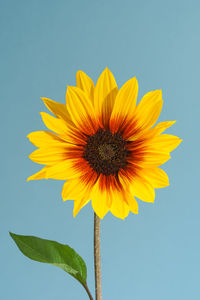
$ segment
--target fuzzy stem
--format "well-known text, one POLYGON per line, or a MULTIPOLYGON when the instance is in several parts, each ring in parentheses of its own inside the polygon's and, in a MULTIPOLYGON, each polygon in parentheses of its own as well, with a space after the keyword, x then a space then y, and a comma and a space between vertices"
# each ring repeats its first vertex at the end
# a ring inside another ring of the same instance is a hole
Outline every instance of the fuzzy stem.
POLYGON ((95 288, 96 300, 102 300, 101 281, 101 266, 100 247, 100 219, 94 212, 94 258, 95 276, 95 288))

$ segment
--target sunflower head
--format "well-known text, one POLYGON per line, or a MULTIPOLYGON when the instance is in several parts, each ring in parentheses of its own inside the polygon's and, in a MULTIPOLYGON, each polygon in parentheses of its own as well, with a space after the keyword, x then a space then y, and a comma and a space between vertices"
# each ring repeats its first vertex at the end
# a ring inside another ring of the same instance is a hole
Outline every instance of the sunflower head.
POLYGON ((108 130, 99 129, 94 135, 88 137, 83 156, 88 162, 93 169, 99 174, 110 175, 117 175, 118 171, 126 166, 127 162, 128 151, 126 147, 126 141, 124 141, 122 136, 118 133, 113 134, 108 130))
POLYGON ((63 200, 74 200, 74 217, 90 200, 96 214, 102 219, 109 210, 114 216, 124 219, 131 212, 138 214, 138 204, 135 197, 147 202, 154 202, 155 196, 155 189, 169 186, 168 175, 159 167, 170 158, 170 152, 176 148, 182 140, 175 136, 163 133, 166 129, 176 122, 174 121, 161 122, 154 126, 161 111, 163 102, 161 90, 152 91, 146 94, 136 106, 138 84, 135 77, 129 80, 118 90, 113 74, 106 68, 100 76, 95 86, 92 80, 83 71, 78 71, 76 76, 77 87, 67 87, 66 104, 61 104, 46 98, 42 98, 46 106, 55 116, 44 113, 40 113, 46 126, 51 131, 38 131, 30 133, 27 138, 38 148, 29 156, 34 162, 45 165, 42 170, 27 179, 30 180, 47 178, 65 180, 62 192, 63 200))

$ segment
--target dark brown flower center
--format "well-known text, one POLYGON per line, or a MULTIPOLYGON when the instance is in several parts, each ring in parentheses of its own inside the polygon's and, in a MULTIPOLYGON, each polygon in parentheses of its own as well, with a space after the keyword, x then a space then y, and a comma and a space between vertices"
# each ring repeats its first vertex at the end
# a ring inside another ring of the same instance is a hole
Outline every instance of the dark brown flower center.
POLYGON ((99 145, 98 150, 99 155, 102 160, 111 160, 115 155, 115 150, 113 146, 114 145, 103 143, 105 144, 99 145))
POLYGON ((98 174, 111 175, 117 174, 120 168, 125 168, 127 164, 127 157, 129 152, 126 148, 127 142, 123 139, 121 134, 117 133, 113 134, 108 130, 99 129, 94 135, 88 137, 86 146, 84 150, 83 157, 88 161, 90 165, 98 174))

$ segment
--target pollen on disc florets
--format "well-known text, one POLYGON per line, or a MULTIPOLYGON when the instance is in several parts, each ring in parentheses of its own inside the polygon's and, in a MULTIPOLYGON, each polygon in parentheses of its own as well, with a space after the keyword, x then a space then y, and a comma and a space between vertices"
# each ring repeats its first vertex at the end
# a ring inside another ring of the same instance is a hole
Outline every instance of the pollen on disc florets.
POLYGON ((127 157, 129 152, 126 148, 127 143, 123 138, 121 134, 117 133, 112 134, 109 130, 100 129, 93 135, 88 137, 86 146, 84 150, 83 157, 88 161, 90 165, 97 174, 114 175, 118 173, 119 169, 126 167, 127 163, 127 157))

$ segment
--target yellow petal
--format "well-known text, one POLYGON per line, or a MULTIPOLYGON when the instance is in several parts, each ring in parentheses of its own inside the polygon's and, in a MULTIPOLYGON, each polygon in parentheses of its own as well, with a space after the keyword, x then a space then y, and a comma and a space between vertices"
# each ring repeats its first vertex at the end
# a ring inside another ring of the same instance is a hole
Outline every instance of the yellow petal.
POLYGON ((148 93, 143 97, 138 105, 137 104, 136 112, 135 116, 138 128, 143 129, 152 127, 156 122, 160 114, 162 107, 163 103, 162 96, 162 91, 160 90, 156 90, 148 93))
POLYGON ((95 87, 93 82, 91 78, 86 74, 82 71, 78 71, 76 74, 76 79, 77 87, 78 87, 84 91, 89 97, 90 98, 92 103, 93 103, 94 97, 94 89, 95 87))
POLYGON ((66 122, 61 119, 58 119, 44 112, 41 112, 42 119, 47 128, 53 131, 62 136, 67 136, 68 128, 66 124, 66 122))
POLYGON ((138 214, 138 203, 134 197, 129 193, 127 193, 125 197, 126 197, 126 201, 128 205, 131 212, 135 214, 138 214))
POLYGON ((138 92, 138 86, 137 79, 134 77, 126 82, 121 88, 118 93, 115 101, 111 116, 110 125, 112 133, 113 132, 117 132, 121 124, 123 124, 124 120, 133 118, 134 111, 135 111, 138 92))
POLYGON ((165 187, 169 185, 169 181, 168 176, 162 169, 158 168, 151 168, 147 169, 143 169, 141 172, 141 177, 145 178, 153 187, 154 188, 161 188, 165 187))
POLYGON ((68 112, 65 104, 59 103, 56 102, 50 99, 42 97, 41 99, 45 102, 44 103, 49 110, 57 117, 62 119, 71 124, 72 124, 72 121, 68 112))
POLYGON ((38 172, 27 178, 27 181, 34 180, 45 179, 46 177, 46 172, 48 168, 49 167, 45 167, 43 168, 38 172))
POLYGON ((62 195, 63 201, 70 200, 79 200, 85 198, 83 199, 88 199, 90 194, 90 192, 86 185, 84 185, 80 179, 81 178, 74 178, 69 180, 68 180, 64 183, 62 191, 62 195))
POLYGON ((131 163, 132 163, 139 166, 149 168, 154 167, 152 166, 157 167, 163 164, 171 158, 170 154, 165 152, 162 152, 157 150, 151 149, 146 149, 148 150, 144 150, 142 154, 143 157, 138 159, 136 155, 135 156, 133 159, 129 159, 131 163))
POLYGON ((130 210, 128 205, 125 200, 125 196, 123 192, 120 192, 116 190, 112 192, 112 204, 110 210, 113 215, 119 218, 124 219, 128 216, 130 210))
POLYGON ((77 217, 76 216, 79 212, 90 200, 91 199, 85 199, 85 198, 81 200, 74 200, 74 206, 73 213, 73 217, 77 217))
POLYGON ((33 144, 37 147, 43 147, 52 145, 53 146, 66 146, 66 142, 65 141, 61 139, 53 133, 49 131, 35 131, 37 132, 32 132, 27 136, 32 144, 33 144))
POLYGON ((151 147, 158 150, 165 152, 170 152, 174 150, 182 141, 183 140, 178 137, 173 135, 165 134, 163 134, 156 137, 151 140, 151 147))
POLYGON ((159 135, 160 134, 168 128, 172 126, 175 122, 176 124, 176 121, 165 121, 163 122, 158 123, 155 127, 154 127, 149 130, 148 129, 148 133, 152 135, 153 136, 159 135))
POLYGON ((82 176, 82 172, 81 168, 78 169, 74 162, 76 160, 68 159, 64 161, 62 161, 52 166, 50 166, 46 172, 46 178, 56 179, 59 180, 63 180, 75 178, 80 176, 81 174, 82 176))
POLYGON ((97 180, 97 182, 93 188, 91 192, 91 200, 92 206, 96 214, 102 219, 106 215, 109 210, 109 196, 107 191, 106 190, 102 191, 99 187, 99 183, 97 180))
POLYGON ((46 148, 41 148, 36 150, 29 155, 29 158, 33 161, 40 164, 48 165, 52 165, 57 163, 66 159, 66 149, 64 148, 53 147, 50 147, 46 148))
POLYGON ((133 130, 130 134, 128 131, 128 134, 127 139, 130 141, 134 141, 138 139, 142 139, 147 141, 149 142, 148 140, 153 138, 159 135, 160 134, 175 123, 177 121, 165 121, 157 124, 157 125, 152 128, 147 128, 143 130, 139 130, 136 132, 133 130))
POLYGON ((94 96, 94 107, 96 115, 100 118, 101 123, 105 126, 108 125, 109 118, 110 118, 116 95, 118 91, 117 85, 114 77, 111 71, 107 68, 106 67, 104 71, 103 71, 98 79, 95 89, 94 96))
POLYGON ((142 178, 135 177, 134 180, 130 186, 130 192, 135 196, 143 201, 148 202, 154 202, 155 196, 155 191, 151 184, 147 181, 142 178))
POLYGON ((98 128, 94 111, 94 109, 91 102, 88 97, 87 94, 80 89, 76 87, 71 87, 71 86, 67 88, 68 105, 67 103, 68 110, 72 120, 76 126, 87 134, 90 134, 95 133, 98 128))

